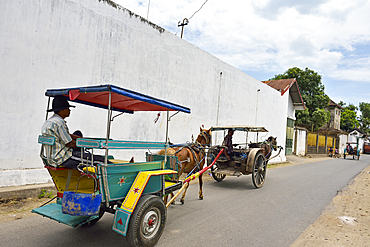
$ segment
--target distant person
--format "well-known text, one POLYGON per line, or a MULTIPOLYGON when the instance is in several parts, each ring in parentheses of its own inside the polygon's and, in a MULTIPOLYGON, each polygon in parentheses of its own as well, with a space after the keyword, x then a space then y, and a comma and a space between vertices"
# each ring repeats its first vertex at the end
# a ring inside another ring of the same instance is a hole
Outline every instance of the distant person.
MULTIPOLYGON (((50 119, 46 120, 41 129, 42 135, 55 137, 55 144, 51 148, 51 155, 49 151, 46 154, 47 158, 54 160, 57 166, 61 166, 69 168, 76 169, 79 164, 83 162, 85 165, 88 160, 90 165, 92 156, 91 153, 83 152, 83 158, 81 161, 81 149, 76 146, 76 140, 82 137, 81 131, 77 131, 72 134, 70 134, 65 120, 64 119, 70 116, 70 107, 76 107, 69 105, 67 99, 63 96, 56 96, 53 100, 52 105, 52 109, 48 110, 49 112, 53 110, 54 114, 50 119)), ((93 156, 94 161, 94 165, 97 165, 99 163, 104 163, 104 156, 98 155, 93 156)))

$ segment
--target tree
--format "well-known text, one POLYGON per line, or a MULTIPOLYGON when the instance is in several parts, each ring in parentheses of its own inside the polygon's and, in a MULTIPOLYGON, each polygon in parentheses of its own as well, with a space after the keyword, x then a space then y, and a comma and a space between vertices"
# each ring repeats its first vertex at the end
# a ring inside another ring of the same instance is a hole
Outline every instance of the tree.
POLYGON ((359 122, 362 130, 367 133, 370 133, 370 103, 360 102, 359 104, 359 108, 361 112, 361 116, 359 118, 359 122))
POLYGON ((358 108, 355 105, 351 104, 350 103, 347 107, 346 105, 347 104, 342 101, 340 101, 339 104, 343 108, 341 114, 340 128, 343 130, 347 131, 347 132, 359 126, 359 123, 357 119, 357 112, 358 108))
POLYGON ((276 80, 283 79, 296 78, 302 97, 303 101, 305 102, 306 110, 302 111, 296 111, 296 125, 304 126, 312 131, 316 131, 326 123, 330 120, 330 113, 324 109, 329 105, 330 98, 323 92, 325 88, 321 81, 321 75, 307 68, 305 70, 295 67, 289 69, 283 74, 277 75, 269 80, 276 80))

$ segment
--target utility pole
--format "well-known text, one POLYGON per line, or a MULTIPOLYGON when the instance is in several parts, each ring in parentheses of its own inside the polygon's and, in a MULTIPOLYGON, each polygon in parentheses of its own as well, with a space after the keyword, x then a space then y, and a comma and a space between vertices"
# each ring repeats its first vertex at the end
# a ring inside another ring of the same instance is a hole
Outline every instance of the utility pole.
POLYGON ((189 22, 187 18, 184 18, 182 23, 181 24, 179 20, 178 25, 179 28, 181 25, 182 29, 181 34, 181 39, 183 36, 184 26, 189 24, 187 23, 189 22))

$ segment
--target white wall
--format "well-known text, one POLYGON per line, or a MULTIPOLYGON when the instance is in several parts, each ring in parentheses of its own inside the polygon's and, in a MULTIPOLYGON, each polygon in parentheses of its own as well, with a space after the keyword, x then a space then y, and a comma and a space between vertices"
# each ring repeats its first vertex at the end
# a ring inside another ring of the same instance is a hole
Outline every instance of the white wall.
POLYGON ((344 152, 344 150, 346 147, 346 142, 348 142, 348 135, 339 135, 340 142, 339 143, 339 152, 342 156, 344 152))
POLYGON ((295 109, 292 98, 291 97, 289 93, 288 102, 288 113, 287 111, 288 118, 293 119, 291 120, 296 120, 295 113, 295 109))
MULTIPOLYGON (((2 129, 0 136, 0 186, 7 186, 45 182, 49 178, 38 156, 40 148, 37 141, 41 126, 44 121, 47 98, 43 95, 47 88, 59 88, 89 85, 113 84, 192 108, 192 114, 179 114, 170 122, 170 140, 175 143, 190 141, 192 133, 195 138, 199 132, 199 126, 225 125, 236 124, 263 125, 270 131, 269 135, 278 136, 278 145, 285 145, 287 100, 279 92, 170 33, 122 8, 114 8, 104 1, 94 0, 1 0, 0 5, 0 68, 1 98, 0 111, 2 115, 0 122, 2 129)), ((118 139, 163 141, 165 137, 164 113, 155 125, 156 112, 121 116, 113 121, 112 138, 118 139)), ((100 109, 94 109, 78 105, 67 120, 70 130, 81 129, 86 136, 105 136, 106 112, 100 109)), ((143 154, 130 153, 124 155, 128 157, 134 154, 137 161, 143 159, 143 154)), ((284 154, 280 159, 285 160, 284 154)))
POLYGON ((294 132, 294 136, 293 140, 297 142, 296 145, 294 142, 293 145, 293 153, 297 155, 304 156, 305 156, 306 152, 306 148, 307 132, 306 130, 299 129, 295 128, 294 132))

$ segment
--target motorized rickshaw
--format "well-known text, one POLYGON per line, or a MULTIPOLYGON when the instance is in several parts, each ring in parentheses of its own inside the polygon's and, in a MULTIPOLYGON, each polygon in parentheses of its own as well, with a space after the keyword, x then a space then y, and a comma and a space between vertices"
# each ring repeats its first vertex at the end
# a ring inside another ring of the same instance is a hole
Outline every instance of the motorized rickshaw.
POLYGON ((72 227, 95 224, 106 212, 114 214, 113 230, 127 237, 128 242, 133 246, 153 246, 161 236, 166 222, 166 207, 163 201, 163 196, 179 189, 183 186, 182 182, 169 182, 165 181, 166 176, 170 176, 177 173, 175 161, 167 159, 167 154, 163 159, 132 163, 118 159, 110 154, 108 150, 149 149, 167 149, 169 113, 171 111, 190 113, 190 109, 185 107, 112 85, 102 85, 60 89, 48 89, 45 94, 49 98, 47 109, 48 111, 50 103, 50 98, 61 95, 70 101, 94 107, 102 108, 108 110, 106 137, 100 138, 81 138, 76 141, 77 147, 89 150, 92 154, 96 149, 105 151, 105 161, 96 167, 81 163, 77 170, 63 167, 48 158, 46 151, 47 147, 55 144, 55 137, 40 135, 38 141, 42 146, 40 155, 57 189, 57 201, 36 208, 31 211, 72 227), (137 141, 111 140, 110 130, 113 119, 123 113, 131 114, 138 111, 167 111, 166 142, 137 141), (117 116, 113 116, 113 112, 118 112, 117 116))

